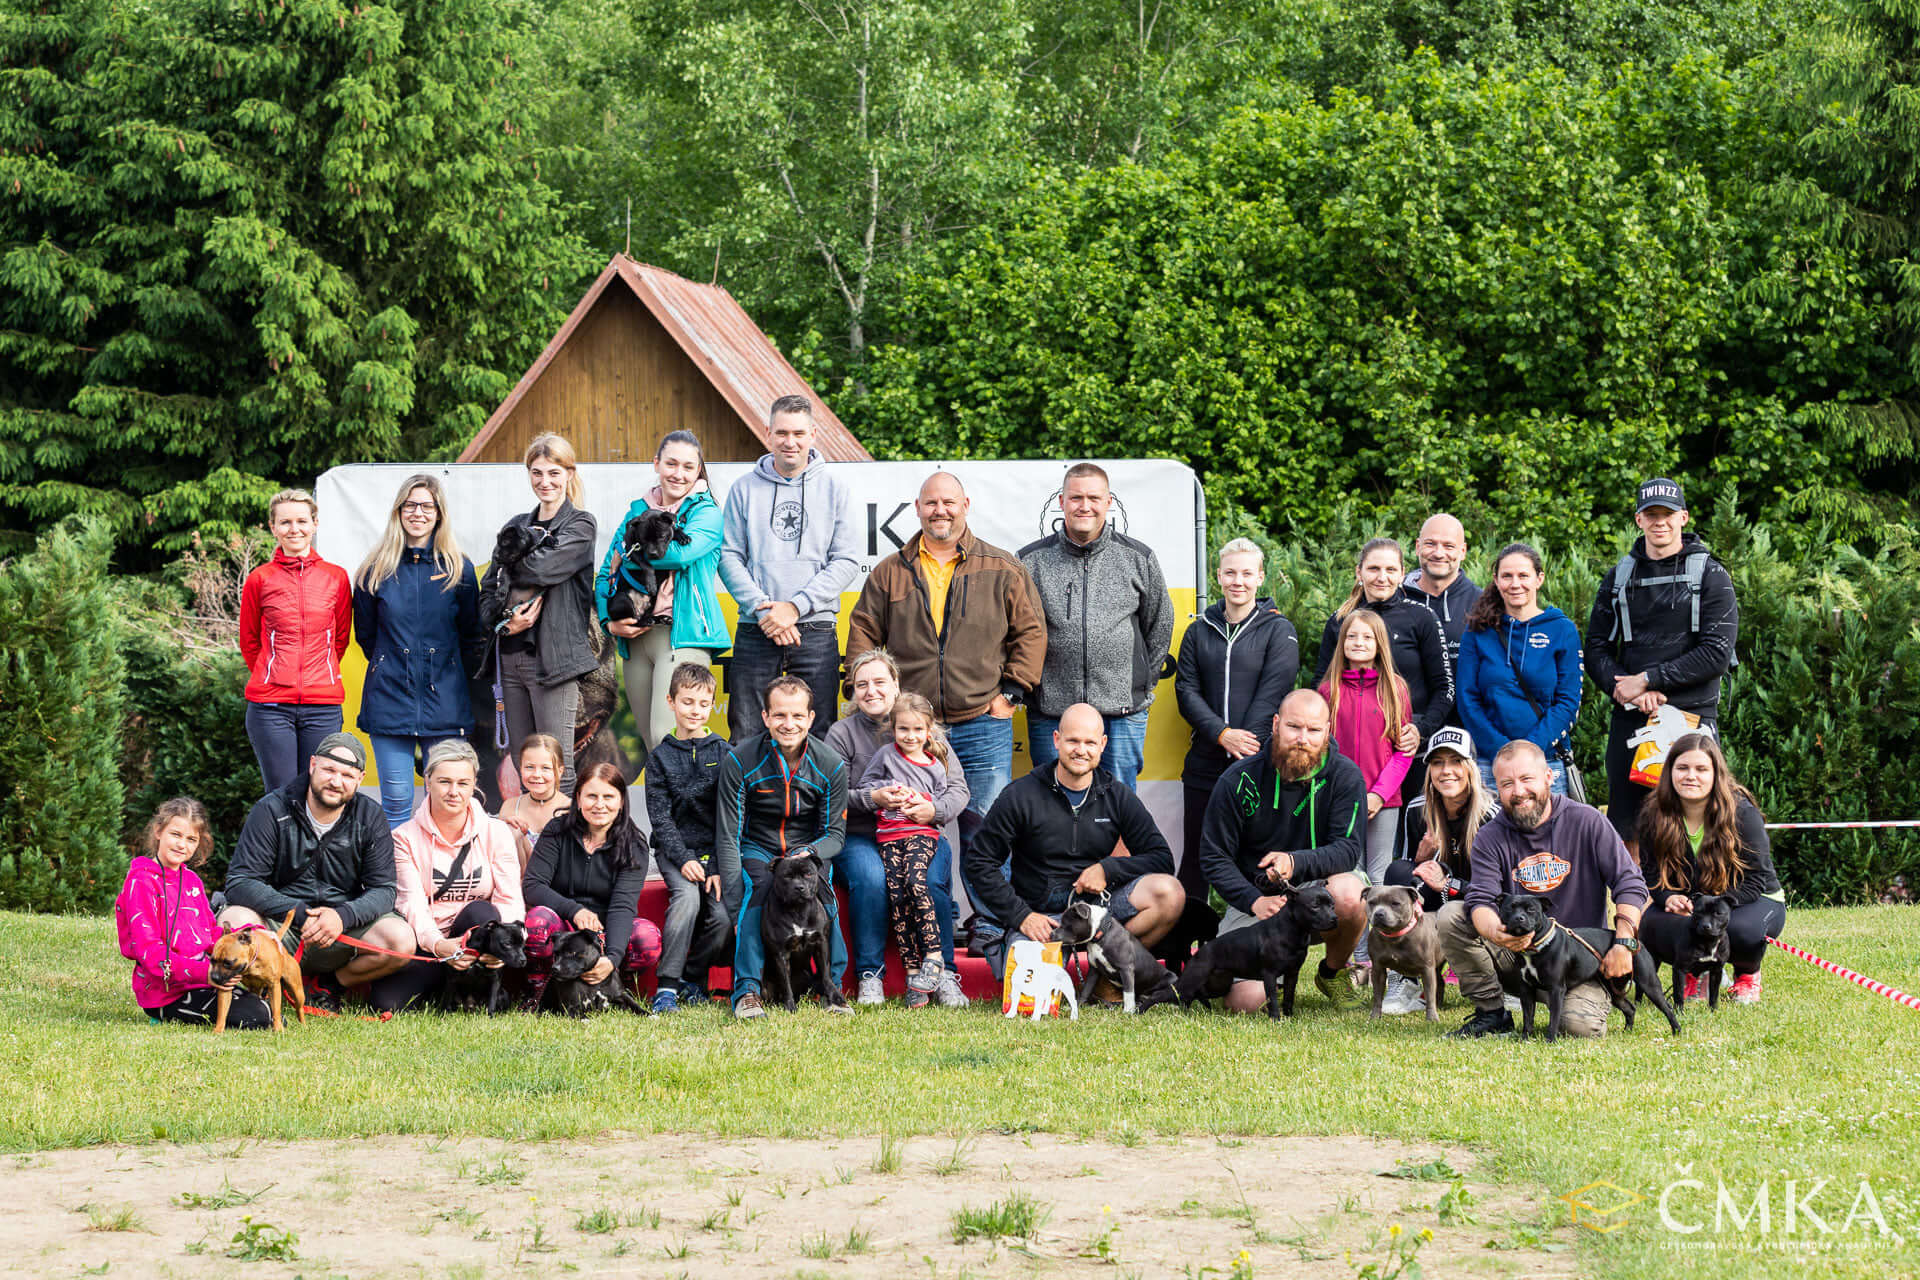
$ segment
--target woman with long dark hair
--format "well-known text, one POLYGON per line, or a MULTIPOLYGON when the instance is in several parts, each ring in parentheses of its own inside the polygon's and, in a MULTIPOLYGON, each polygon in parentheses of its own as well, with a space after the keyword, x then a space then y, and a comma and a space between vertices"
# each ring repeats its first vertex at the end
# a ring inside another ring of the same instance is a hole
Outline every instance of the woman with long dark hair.
POLYGON ((550 975, 554 941, 563 933, 586 929, 602 935, 605 955, 585 977, 596 983, 614 972, 616 963, 624 980, 651 969, 660 958, 661 936, 657 925, 637 917, 638 898, 648 876, 648 840, 630 820, 628 783, 615 764, 603 763, 592 766, 577 780, 572 808, 554 817, 542 833, 524 873, 522 889, 527 908, 529 979, 536 992, 542 992, 550 975))
MULTIPOLYGON (((1643 942, 1665 955, 1677 954, 1688 935, 1694 895, 1727 896, 1733 901, 1728 939, 1735 978, 1730 996, 1738 1003, 1757 1003, 1761 993, 1760 969, 1769 937, 1781 934, 1786 918, 1785 897, 1772 861, 1764 819, 1752 796, 1734 776, 1717 741, 1709 734, 1694 733, 1681 736, 1670 749, 1658 783, 1640 809, 1637 822, 1640 857, 1652 900, 1639 925, 1643 942)), ((1686 977, 1685 999, 1697 999, 1697 975, 1686 977)))
POLYGON ((1528 543, 1510 543, 1496 557, 1494 577, 1468 614, 1456 682, 1460 717, 1478 753, 1483 784, 1494 792, 1491 760, 1510 741, 1524 739, 1539 746, 1548 759, 1553 795, 1566 794, 1565 754, 1584 688, 1579 629, 1560 609, 1539 605, 1545 570, 1540 553, 1528 543))

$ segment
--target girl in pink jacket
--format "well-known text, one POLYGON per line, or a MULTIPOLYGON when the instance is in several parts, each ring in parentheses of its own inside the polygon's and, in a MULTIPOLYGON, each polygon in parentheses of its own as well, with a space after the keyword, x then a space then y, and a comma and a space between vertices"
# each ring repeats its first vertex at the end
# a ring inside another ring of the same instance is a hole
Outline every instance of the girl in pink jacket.
POLYGON ((1357 608, 1343 618, 1320 692, 1331 708, 1332 732, 1337 749, 1359 767, 1367 786, 1368 814, 1365 869, 1371 881, 1379 885, 1393 855, 1401 801, 1401 787, 1412 761, 1411 751, 1402 749, 1403 731, 1411 720, 1408 687, 1395 671, 1387 628, 1379 614, 1357 608))
MULTIPOLYGON (((197 800, 179 796, 160 805, 143 834, 142 853, 134 857, 114 906, 120 950, 133 961, 132 988, 137 1003, 153 1020, 211 1024, 219 991, 210 985, 208 951, 221 935, 200 877, 189 867, 203 863, 211 845, 207 812, 197 800)), ((266 1029, 272 1024, 265 999, 245 990, 235 990, 227 1022, 229 1028, 266 1029)))
POLYGON ((450 969, 466 969, 480 959, 461 945, 466 933, 484 922, 524 922, 520 861, 514 831, 500 819, 488 815, 474 793, 480 765, 474 748, 462 739, 448 739, 429 749, 425 769, 426 797, 409 821, 393 830, 398 911, 411 926, 421 958, 370 986, 369 1001, 376 1009, 397 1011, 423 1002, 439 992, 450 969))

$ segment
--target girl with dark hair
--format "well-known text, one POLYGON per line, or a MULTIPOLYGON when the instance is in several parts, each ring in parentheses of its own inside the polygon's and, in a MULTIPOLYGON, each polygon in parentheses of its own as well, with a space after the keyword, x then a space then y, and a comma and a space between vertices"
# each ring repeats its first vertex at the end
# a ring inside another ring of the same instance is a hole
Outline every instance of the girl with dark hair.
POLYGON ((1493 580, 1470 611, 1461 644, 1457 683, 1460 717, 1476 749, 1484 785, 1494 792, 1491 761, 1508 742, 1524 738, 1540 747, 1548 759, 1553 795, 1566 794, 1566 769, 1561 757, 1566 750, 1582 696, 1581 638, 1577 627, 1560 609, 1540 606, 1538 597, 1545 578, 1540 552, 1525 543, 1512 543, 1498 553, 1493 580))
MULTIPOLYGON (((1716 740, 1709 734, 1682 735, 1670 749, 1658 783, 1639 811, 1637 827, 1640 856, 1652 899, 1639 927, 1642 940, 1666 954, 1677 954, 1688 934, 1694 895, 1728 896, 1733 908, 1729 928, 1730 959, 1735 975, 1731 996, 1737 1003, 1757 1003, 1761 995, 1760 969, 1769 936, 1780 936, 1786 917, 1785 897, 1770 856, 1770 843, 1762 815, 1750 793, 1735 779, 1716 740)), ((1697 999, 1698 974, 1686 977, 1685 999, 1697 999)))
POLYGON ((600 623, 615 639, 623 661, 623 681, 639 735, 647 753, 675 729, 668 688, 674 670, 683 663, 711 664, 712 656, 732 643, 718 604, 718 568, 723 528, 721 510, 711 495, 702 446, 692 431, 676 430, 663 437, 653 461, 657 483, 646 495, 633 501, 615 534, 595 581, 595 600, 600 623), (621 586, 621 571, 628 549, 622 544, 626 525, 650 509, 673 513, 677 537, 650 567, 663 573, 650 624, 609 620, 608 605, 621 586))
POLYGON ((589 768, 576 783, 572 808, 554 817, 539 838, 523 878, 530 980, 537 999, 550 975, 554 941, 562 934, 578 929, 603 934, 605 956, 585 977, 592 983, 605 979, 618 966, 625 980, 651 969, 659 959, 662 938, 656 925, 637 917, 638 898, 648 875, 648 842, 629 817, 628 782, 613 763, 600 763, 589 768))

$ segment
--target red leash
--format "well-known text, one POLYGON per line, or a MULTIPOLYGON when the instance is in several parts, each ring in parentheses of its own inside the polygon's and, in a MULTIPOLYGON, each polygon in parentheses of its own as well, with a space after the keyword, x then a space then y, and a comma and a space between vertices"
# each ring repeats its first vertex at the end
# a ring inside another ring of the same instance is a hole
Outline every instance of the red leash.
MULTIPOLYGON (((343 933, 335 941, 361 951, 409 960, 426 960, 436 963, 447 963, 463 954, 471 954, 477 957, 479 953, 466 946, 467 935, 462 935, 460 951, 454 957, 422 956, 417 953, 405 954, 371 944, 343 933)), ((339 1017, 345 1015, 303 1004, 301 1013, 324 1017, 339 1017)), ((375 1016, 355 1015, 364 1021, 379 1023, 390 1021, 394 1015, 390 1009, 375 1016)), ((306 943, 303 939, 293 954, 297 964, 303 956, 306 943)))
POLYGON ((1785 943, 1774 937, 1769 936, 1766 942, 1819 968, 1855 983, 1898 1004, 1920 1011, 1920 998, 1891 987, 1801 949, 1785 943))

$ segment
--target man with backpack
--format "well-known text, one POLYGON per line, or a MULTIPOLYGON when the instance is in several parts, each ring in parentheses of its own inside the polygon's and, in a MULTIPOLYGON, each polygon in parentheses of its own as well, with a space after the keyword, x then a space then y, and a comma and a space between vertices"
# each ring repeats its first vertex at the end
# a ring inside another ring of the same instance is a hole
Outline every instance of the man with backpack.
POLYGON ((1630 780, 1633 750, 1627 742, 1665 703, 1698 717, 1702 731, 1715 732, 1722 679, 1734 664, 1739 612, 1730 575, 1697 535, 1684 531, 1689 517, 1680 483, 1665 477, 1648 480, 1639 487, 1635 521, 1643 535, 1599 584, 1584 645, 1587 676, 1614 702, 1606 752, 1608 817, 1630 851, 1636 850, 1636 817, 1649 789, 1630 780))

